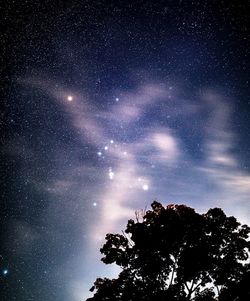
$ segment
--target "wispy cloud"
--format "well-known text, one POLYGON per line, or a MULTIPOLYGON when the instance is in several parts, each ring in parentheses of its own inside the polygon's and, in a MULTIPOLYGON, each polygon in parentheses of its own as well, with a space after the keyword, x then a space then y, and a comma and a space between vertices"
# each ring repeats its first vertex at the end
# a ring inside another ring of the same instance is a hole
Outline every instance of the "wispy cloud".
MULTIPOLYGON (((62 107, 74 130, 79 140, 79 151, 86 142, 91 145, 93 153, 88 163, 81 161, 77 155, 72 166, 68 166, 61 162, 63 172, 51 183, 45 187, 46 191, 61 198, 67 204, 67 197, 73 194, 79 204, 88 203, 89 211, 96 210, 96 219, 88 222, 87 247, 84 243, 84 252, 90 254, 97 254, 100 245, 106 233, 120 230, 128 218, 133 217, 135 209, 143 208, 154 198, 162 197, 164 201, 166 197, 171 196, 171 202, 185 202, 202 211, 214 206, 221 206, 225 211, 237 215, 242 221, 250 223, 249 216, 250 174, 241 169, 235 150, 240 146, 235 144, 237 133, 232 131, 231 108, 231 101, 212 90, 204 90, 198 98, 195 93, 195 100, 186 99, 184 91, 180 92, 166 84, 153 84, 147 83, 140 86, 133 91, 127 92, 119 91, 119 100, 109 104, 108 108, 104 110, 93 105, 92 101, 81 92, 70 92, 63 87, 45 80, 30 79, 26 82, 44 91, 62 107), (156 109, 158 116, 152 120, 152 113, 156 109), (73 99, 68 100, 69 94, 73 99)), ((75 300, 79 300, 76 287, 76 295, 75 300)), ((91 261, 86 264, 91 269, 91 261)), ((68 206, 64 206, 65 210, 70 210, 68 206)), ((57 204, 49 206, 54 208, 57 204)), ((89 214, 85 211, 85 217, 89 214)))

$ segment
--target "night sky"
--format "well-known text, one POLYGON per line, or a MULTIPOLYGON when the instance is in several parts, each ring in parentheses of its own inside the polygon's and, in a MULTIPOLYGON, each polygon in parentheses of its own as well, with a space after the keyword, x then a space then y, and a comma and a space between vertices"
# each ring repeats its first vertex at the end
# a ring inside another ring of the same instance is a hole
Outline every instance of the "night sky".
POLYGON ((118 271, 115 266, 106 266, 100 262, 100 250, 107 232, 121 232, 129 218, 134 218, 134 210, 148 208, 155 198, 164 203, 188 204, 201 213, 212 207, 221 207, 227 214, 236 216, 241 222, 250 224, 250 126, 249 51, 250 47, 248 1, 217 1, 25 1, 7 1, 2 4, 1 61, 1 103, 0 136, 1 145, 0 172, 1 194, 0 221, 0 293, 2 301, 82 301, 92 294, 88 291, 96 277, 114 277, 118 271))

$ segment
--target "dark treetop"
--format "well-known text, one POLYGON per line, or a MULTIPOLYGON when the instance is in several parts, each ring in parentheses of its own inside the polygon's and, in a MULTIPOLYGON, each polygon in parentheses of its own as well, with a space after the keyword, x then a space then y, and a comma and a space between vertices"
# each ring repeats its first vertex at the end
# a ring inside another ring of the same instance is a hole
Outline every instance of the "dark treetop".
POLYGON ((205 214, 196 213, 194 209, 183 205, 168 205, 165 209, 159 202, 152 202, 152 209, 143 214, 136 214, 136 220, 129 220, 124 235, 116 234, 107 234, 105 243, 101 250, 104 255, 102 261, 107 264, 116 263, 122 270, 117 279, 98 278, 90 291, 95 291, 94 297, 87 301, 110 300, 194 300, 198 301, 227 300, 250 300, 249 279, 250 274, 248 258, 250 245, 248 239, 250 228, 246 225, 241 225, 233 216, 227 217, 221 209, 217 208, 211 209, 205 214))

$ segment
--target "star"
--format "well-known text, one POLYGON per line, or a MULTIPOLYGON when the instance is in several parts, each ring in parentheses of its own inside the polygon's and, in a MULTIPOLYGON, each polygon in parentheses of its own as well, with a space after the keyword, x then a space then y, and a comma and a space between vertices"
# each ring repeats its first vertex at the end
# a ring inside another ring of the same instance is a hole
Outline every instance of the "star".
POLYGON ((73 96, 69 95, 67 98, 67 99, 70 103, 73 99, 73 96))
POLYGON ((150 188, 149 187, 147 184, 144 184, 142 187, 143 190, 146 191, 150 188))
POLYGON ((9 271, 7 270, 9 269, 4 269, 3 271, 3 275, 7 275, 9 271))
POLYGON ((92 207, 96 207, 97 205, 97 203, 95 201, 92 205, 94 206, 92 207))

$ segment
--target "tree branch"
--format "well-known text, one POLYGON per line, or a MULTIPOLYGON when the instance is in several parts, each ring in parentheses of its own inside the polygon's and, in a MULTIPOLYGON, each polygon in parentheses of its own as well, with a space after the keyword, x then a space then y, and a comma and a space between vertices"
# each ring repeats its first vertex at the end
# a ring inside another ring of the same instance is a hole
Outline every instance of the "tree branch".
POLYGON ((186 282, 184 284, 188 292, 188 296, 189 295, 190 289, 188 286, 186 282))
POLYGON ((173 282, 174 275, 175 271, 175 265, 174 263, 172 270, 171 278, 169 286, 171 286, 173 282))
POLYGON ((192 278, 191 286, 188 293, 188 299, 190 299, 193 292, 194 281, 192 278))
POLYGON ((170 254, 170 257, 173 257, 171 258, 173 262, 173 266, 172 271, 171 278, 169 286, 172 285, 174 277, 174 275, 176 268, 175 270, 176 266, 176 260, 174 256, 170 254))
POLYGON ((220 287, 217 285, 215 285, 218 295, 219 297, 220 291, 220 287))
POLYGON ((202 283, 201 281, 195 288, 194 286, 194 290, 193 288, 192 293, 195 292, 202 283))

